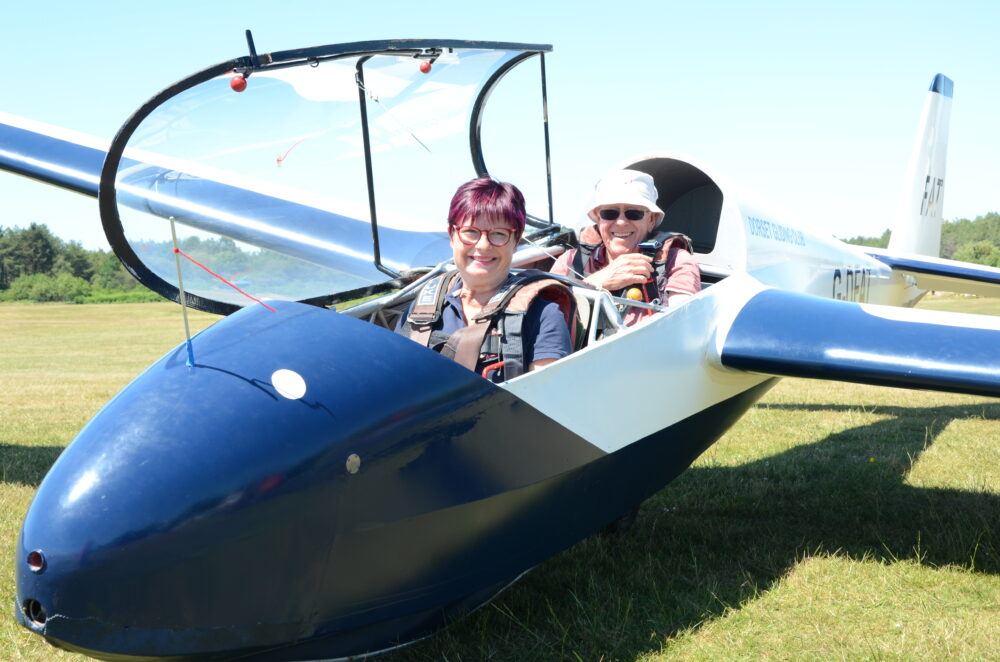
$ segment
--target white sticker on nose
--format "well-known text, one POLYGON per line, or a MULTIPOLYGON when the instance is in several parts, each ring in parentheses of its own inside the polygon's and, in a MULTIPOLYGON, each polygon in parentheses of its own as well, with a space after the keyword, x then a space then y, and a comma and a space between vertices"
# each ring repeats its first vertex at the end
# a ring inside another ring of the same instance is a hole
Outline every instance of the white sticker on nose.
POLYGON ((288 399, 296 400, 302 398, 306 392, 306 384, 303 378, 297 372, 286 369, 279 369, 272 374, 271 379, 272 384, 279 394, 288 399))

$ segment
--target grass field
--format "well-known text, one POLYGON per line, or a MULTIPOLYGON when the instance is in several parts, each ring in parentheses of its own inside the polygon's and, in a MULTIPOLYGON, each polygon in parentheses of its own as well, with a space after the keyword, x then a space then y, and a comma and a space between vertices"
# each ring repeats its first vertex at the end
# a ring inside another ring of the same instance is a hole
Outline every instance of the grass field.
MULTIPOLYGON (((683 475, 643 505, 635 524, 622 534, 592 537, 539 566, 492 604, 428 640, 380 659, 387 662, 501 660, 659 661, 680 660, 1000 660, 1000 400, 786 378, 683 475)), ((120 388, 154 360, 184 339, 182 321, 174 304, 95 306, 2 304, 0 324, 6 335, 0 356, 0 588, 7 611, 0 619, 0 660, 85 659, 53 649, 18 626, 13 618, 13 550, 21 520, 45 471, 85 422, 120 388)), ((922 307, 1000 315, 1000 301, 935 296, 922 307)), ((200 329, 216 318, 197 314, 191 324, 200 329)))

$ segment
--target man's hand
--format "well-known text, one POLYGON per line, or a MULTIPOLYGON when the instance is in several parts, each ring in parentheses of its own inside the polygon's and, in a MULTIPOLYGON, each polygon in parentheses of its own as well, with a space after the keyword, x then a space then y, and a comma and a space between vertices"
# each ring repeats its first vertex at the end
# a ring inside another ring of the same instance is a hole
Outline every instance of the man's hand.
POLYGON ((584 280, 594 286, 614 291, 625 287, 629 285, 645 283, 653 275, 652 258, 640 253, 628 253, 617 257, 606 267, 588 276, 584 280))

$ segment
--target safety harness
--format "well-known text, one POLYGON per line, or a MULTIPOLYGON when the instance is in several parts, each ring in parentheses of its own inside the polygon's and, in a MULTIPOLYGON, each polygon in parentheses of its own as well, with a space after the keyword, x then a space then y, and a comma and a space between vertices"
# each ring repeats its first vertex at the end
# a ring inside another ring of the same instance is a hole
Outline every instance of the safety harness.
MULTIPOLYGON (((612 294, 621 297, 634 288, 639 288, 643 302, 659 304, 667 292, 660 292, 657 281, 661 279, 666 280, 674 265, 679 249, 693 253, 691 241, 689 237, 681 233, 664 231, 647 238, 642 244, 651 244, 656 247, 653 257, 653 276, 642 284, 628 286, 612 294)), ((587 276, 603 267, 596 267, 594 254, 603 243, 595 225, 591 225, 580 231, 578 250, 573 257, 572 267, 575 272, 587 276)), ((653 311, 642 311, 650 315, 653 311)))
POLYGON ((459 276, 458 272, 446 273, 426 283, 417 294, 407 318, 407 334, 410 339, 436 350, 473 371, 479 363, 486 364, 481 375, 487 378, 491 372, 497 371, 497 377, 507 381, 526 372, 522 328, 525 314, 536 297, 555 302, 559 305, 570 331, 571 346, 575 346, 576 324, 576 303, 570 288, 565 284, 538 270, 526 270, 510 274, 491 299, 470 321, 469 325, 449 334, 431 329, 441 317, 446 295, 454 286, 459 276))

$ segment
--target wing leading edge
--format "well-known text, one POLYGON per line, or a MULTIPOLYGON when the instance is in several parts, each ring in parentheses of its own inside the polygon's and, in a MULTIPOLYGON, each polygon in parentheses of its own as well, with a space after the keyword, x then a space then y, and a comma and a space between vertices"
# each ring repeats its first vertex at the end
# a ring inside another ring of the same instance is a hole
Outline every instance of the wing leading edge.
POLYGON ((736 316, 722 344, 721 363, 731 368, 776 375, 814 378, 1000 397, 1000 319, 985 316, 899 308, 826 299, 778 290, 763 290, 750 299, 736 316))

